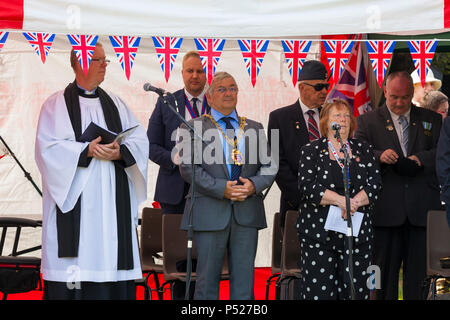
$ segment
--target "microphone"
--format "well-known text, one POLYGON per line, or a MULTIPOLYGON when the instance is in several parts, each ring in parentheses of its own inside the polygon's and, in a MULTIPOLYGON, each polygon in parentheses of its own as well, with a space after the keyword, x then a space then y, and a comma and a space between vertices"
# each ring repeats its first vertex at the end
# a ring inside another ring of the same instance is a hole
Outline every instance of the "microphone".
POLYGON ((145 91, 149 91, 154 92, 161 96, 165 94, 167 92, 164 89, 155 87, 153 86, 149 83, 145 83, 143 87, 143 88, 145 91))
POLYGON ((341 129, 341 127, 338 123, 334 122, 332 122, 330 126, 332 130, 333 130, 337 131, 341 129))

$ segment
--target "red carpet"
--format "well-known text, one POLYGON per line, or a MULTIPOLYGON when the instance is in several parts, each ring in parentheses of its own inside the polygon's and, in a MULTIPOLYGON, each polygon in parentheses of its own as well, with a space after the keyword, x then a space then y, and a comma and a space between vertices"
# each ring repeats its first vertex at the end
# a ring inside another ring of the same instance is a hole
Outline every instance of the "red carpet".
MULTIPOLYGON (((255 285, 254 289, 255 295, 255 300, 264 300, 266 292, 266 283, 267 279, 271 274, 271 268, 255 268, 255 285)), ((29 292, 20 294, 8 294, 8 300, 42 300, 42 291, 37 290, 29 292)), ((220 300, 229 300, 229 286, 228 281, 222 281, 220 288, 220 300)), ((144 294, 144 289, 140 285, 137 289, 137 300, 143 300, 144 294)), ((274 290, 274 284, 272 283, 269 294, 269 299, 273 300, 275 295, 274 290)), ((170 300, 170 292, 167 288, 164 294, 164 300, 170 300)), ((153 277, 149 277, 149 284, 151 288, 155 288, 153 280, 153 277)), ((154 292, 152 292, 152 296, 153 300, 158 300, 157 294, 154 292)), ((163 276, 161 275, 159 279, 161 285, 164 281, 163 276)), ((0 299, 4 296, 0 293, 0 299)))

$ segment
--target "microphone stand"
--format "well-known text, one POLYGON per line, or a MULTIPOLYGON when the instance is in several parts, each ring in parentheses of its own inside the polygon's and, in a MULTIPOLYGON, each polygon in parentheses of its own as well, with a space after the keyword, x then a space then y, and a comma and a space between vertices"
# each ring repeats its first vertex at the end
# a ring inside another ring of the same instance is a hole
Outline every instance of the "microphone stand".
POLYGON ((350 160, 347 147, 346 146, 341 139, 339 129, 335 129, 335 137, 341 145, 340 152, 344 153, 344 167, 343 171, 344 189, 346 204, 347 219, 346 217, 347 225, 347 233, 349 256, 348 260, 349 262, 349 273, 350 279, 351 299, 355 301, 355 289, 353 281, 353 229, 351 216, 350 211, 350 201, 349 178, 349 166, 350 160))
POLYGON ((30 182, 34 187, 39 194, 41 196, 42 196, 42 192, 41 191, 35 183, 32 178, 29 172, 27 172, 15 155, 6 143, 4 139, 0 136, 0 139, 1 141, 7 149, 9 153, 17 163, 24 173, 25 176, 30 182))
MULTIPOLYGON (((179 114, 174 106, 170 102, 164 94, 164 92, 156 92, 162 99, 165 105, 167 105, 172 112, 187 126, 191 133, 191 169, 192 173, 191 184, 191 189, 192 191, 190 208, 188 213, 188 217, 187 244, 187 256, 186 277, 186 281, 185 300, 189 300, 189 296, 190 286, 192 274, 192 255, 193 233, 193 210, 195 199, 194 195, 195 187, 195 162, 194 164, 195 156, 195 142, 196 138, 201 140, 204 144, 204 141, 202 137, 196 133, 194 128, 179 114)), ((176 101, 175 97, 171 93, 167 93, 172 96, 175 101, 176 101)))

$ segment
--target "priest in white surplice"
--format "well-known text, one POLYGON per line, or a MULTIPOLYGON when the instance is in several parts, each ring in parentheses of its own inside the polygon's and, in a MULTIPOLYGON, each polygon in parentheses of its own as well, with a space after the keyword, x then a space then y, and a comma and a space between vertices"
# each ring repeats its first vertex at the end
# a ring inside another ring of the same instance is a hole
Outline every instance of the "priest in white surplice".
POLYGON ((42 176, 43 196, 42 272, 44 281, 44 299, 136 299, 134 280, 142 277, 136 230, 139 204, 146 199, 147 191, 148 140, 144 129, 122 100, 98 87, 104 78, 108 61, 101 45, 97 43, 87 76, 83 71, 73 51, 71 55, 71 65, 75 72, 75 81, 67 86, 65 90, 55 93, 46 100, 42 107, 37 131, 35 157, 42 176), (101 137, 90 142, 80 142, 80 136, 91 122, 117 133, 139 124, 138 128, 119 145, 115 142, 110 144, 101 144, 101 137))

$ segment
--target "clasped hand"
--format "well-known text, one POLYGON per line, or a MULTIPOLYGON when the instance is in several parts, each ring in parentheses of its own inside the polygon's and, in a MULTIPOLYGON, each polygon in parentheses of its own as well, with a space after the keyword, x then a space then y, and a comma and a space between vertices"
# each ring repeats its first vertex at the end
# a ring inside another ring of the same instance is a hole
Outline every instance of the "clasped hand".
POLYGON ((93 157, 100 160, 112 161, 121 159, 120 148, 117 142, 113 142, 109 144, 103 144, 105 145, 100 144, 101 140, 101 137, 97 137, 97 138, 90 142, 89 147, 88 153, 88 157, 93 157))
POLYGON ((250 180, 245 178, 239 177, 239 181, 243 184, 238 186, 237 181, 227 181, 225 190, 224 195, 224 197, 233 201, 243 201, 248 197, 253 194, 256 190, 252 181, 250 180))

